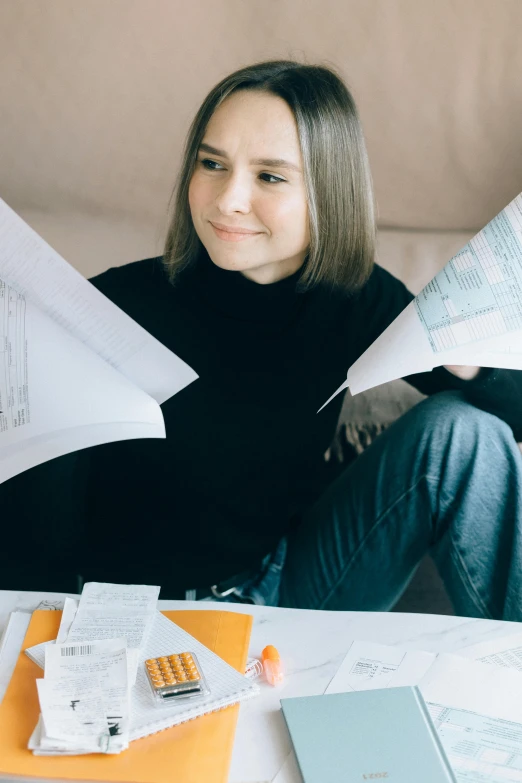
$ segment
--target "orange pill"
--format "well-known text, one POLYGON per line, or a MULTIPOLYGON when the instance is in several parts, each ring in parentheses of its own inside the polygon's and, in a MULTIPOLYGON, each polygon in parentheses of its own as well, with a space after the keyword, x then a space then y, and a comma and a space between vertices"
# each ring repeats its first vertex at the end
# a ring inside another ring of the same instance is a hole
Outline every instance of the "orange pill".
POLYGON ((153 658, 145 661, 145 662, 147 666, 156 664, 156 660, 157 659, 153 658))

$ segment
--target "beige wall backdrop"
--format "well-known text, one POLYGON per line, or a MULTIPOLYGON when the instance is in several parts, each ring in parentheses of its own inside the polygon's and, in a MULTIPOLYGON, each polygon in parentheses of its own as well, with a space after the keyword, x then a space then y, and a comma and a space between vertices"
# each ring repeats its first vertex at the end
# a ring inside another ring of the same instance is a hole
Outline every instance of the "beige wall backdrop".
POLYGON ((257 60, 290 57, 302 62, 331 64, 339 70, 353 92, 361 112, 372 166, 382 234, 387 240, 380 259, 418 287, 442 261, 522 190, 522 0, 178 0, 0 0, 0 196, 87 276, 113 265, 161 252, 168 202, 188 124, 207 91, 228 72, 257 60), (426 236, 436 238, 432 260, 426 236))

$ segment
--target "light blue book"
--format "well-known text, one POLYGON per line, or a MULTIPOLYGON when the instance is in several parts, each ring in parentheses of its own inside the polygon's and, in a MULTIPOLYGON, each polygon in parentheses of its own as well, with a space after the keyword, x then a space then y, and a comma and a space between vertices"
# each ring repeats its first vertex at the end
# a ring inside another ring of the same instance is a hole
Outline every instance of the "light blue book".
POLYGON ((281 706, 292 740, 304 783, 362 783, 366 780, 396 783, 457 783, 421 695, 417 687, 394 688, 282 699, 281 706))

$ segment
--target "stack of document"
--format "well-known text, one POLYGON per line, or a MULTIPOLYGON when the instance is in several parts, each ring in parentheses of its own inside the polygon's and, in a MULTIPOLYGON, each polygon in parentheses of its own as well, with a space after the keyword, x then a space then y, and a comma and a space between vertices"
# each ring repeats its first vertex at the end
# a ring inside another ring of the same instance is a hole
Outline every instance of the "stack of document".
MULTIPOLYGON (((77 751, 114 753, 122 750, 125 737, 131 741, 231 705, 258 694, 259 687, 240 674, 211 651, 156 610, 160 587, 97 583, 85 584, 79 605, 73 599, 66 599, 56 642, 46 642, 26 649, 26 654, 45 671, 45 679, 38 681, 41 715, 28 745, 36 754, 56 748, 57 753, 67 752, 68 746, 52 745, 50 730, 51 723, 46 720, 46 710, 53 723, 63 710, 73 712, 74 696, 69 697, 72 686, 83 687, 82 697, 96 704, 96 719, 106 714, 105 728, 111 738, 107 745, 107 732, 99 741, 95 750, 77 751), (158 708, 151 696, 143 663, 145 659, 182 651, 195 652, 210 688, 210 693, 193 700, 174 701, 158 708), (106 692, 108 681, 117 689, 109 710, 105 698, 99 698, 98 679, 87 679, 94 671, 106 692), (130 696, 130 712, 125 712, 127 703, 121 690, 124 679, 130 696), (60 682, 65 695, 61 700, 56 682, 60 682), (49 693, 54 700, 53 704, 46 698, 49 693), (53 684, 46 685, 48 676, 53 684), (48 675, 48 661, 52 662, 48 675)), ((91 715, 86 722, 95 721, 91 715)))
POLYGON ((48 645, 45 651, 45 677, 36 681, 41 711, 40 719, 28 745, 35 755, 77 755, 91 753, 118 753, 127 748, 129 744, 130 707, 126 639, 98 641, 79 645, 60 644, 48 645))
MULTIPOLYGON (((20 642, 16 646, 16 665, 0 707, 0 778, 17 779, 39 778, 120 783, 170 783, 177 780, 186 783, 225 783, 230 767, 239 703, 257 694, 260 688, 244 676, 252 624, 252 615, 220 610, 180 610, 161 613, 154 609, 151 631, 143 636, 143 645, 139 650, 136 682, 131 688, 130 719, 128 733, 129 747, 122 753, 114 752, 125 742, 124 699, 114 709, 104 728, 110 739, 113 754, 85 752, 66 753, 60 736, 60 753, 42 756, 27 749, 29 738, 41 746, 37 726, 40 713, 46 714, 46 705, 39 702, 37 680, 47 681, 53 669, 43 671, 48 648, 87 647, 84 651, 75 649, 73 655, 59 655, 60 675, 71 676, 78 663, 82 666, 90 660, 102 682, 104 701, 107 695, 100 666, 88 648, 99 645, 95 637, 115 607, 119 585, 98 585, 91 598, 102 589, 106 599, 112 594, 104 615, 84 617, 84 612, 77 612, 77 602, 67 602, 64 612, 34 610, 27 630, 22 653, 18 654, 20 642), (159 704, 152 696, 145 671, 144 660, 183 651, 193 651, 210 690, 209 695, 159 704), (89 640, 67 639, 74 623, 76 631, 80 620, 89 640), (122 715, 122 721, 108 722, 122 715)), ((129 617, 125 636, 122 617, 112 617, 119 630, 106 628, 106 635, 121 633, 121 641, 109 642, 116 658, 126 642, 127 657, 132 659, 137 629, 145 627, 136 600, 133 606, 135 614, 131 624, 129 617)), ((70 705, 77 698, 72 696, 65 709, 68 717, 78 710, 70 705)), ((56 724, 49 729, 53 734, 45 739, 56 741, 55 735, 62 733, 56 724)), ((138 596, 144 598, 142 586, 126 586, 138 596)), ((112 684, 116 668, 122 664, 113 660, 110 675, 112 684)), ((123 671, 120 667, 119 684, 123 682, 123 671)), ((18 637, 21 641, 27 622, 18 637)), ((9 660, 15 655, 11 650, 9 660)))
POLYGON ((136 679, 138 656, 151 629, 155 616, 160 587, 93 583, 85 585, 79 604, 70 598, 66 601, 56 642, 38 646, 27 652, 32 659, 41 663, 44 655, 45 677, 37 681, 41 714, 28 746, 37 755, 73 755, 91 753, 118 753, 128 748, 130 723, 130 690, 136 679))

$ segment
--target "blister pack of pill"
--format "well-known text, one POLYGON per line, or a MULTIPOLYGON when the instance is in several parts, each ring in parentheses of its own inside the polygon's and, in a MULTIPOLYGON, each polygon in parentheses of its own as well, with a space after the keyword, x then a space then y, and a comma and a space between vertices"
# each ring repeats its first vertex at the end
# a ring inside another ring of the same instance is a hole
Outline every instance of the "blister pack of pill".
POLYGON ((182 652, 146 660, 144 664, 152 695, 158 703, 172 702, 177 699, 206 695, 210 692, 198 661, 194 653, 188 652, 182 652))

